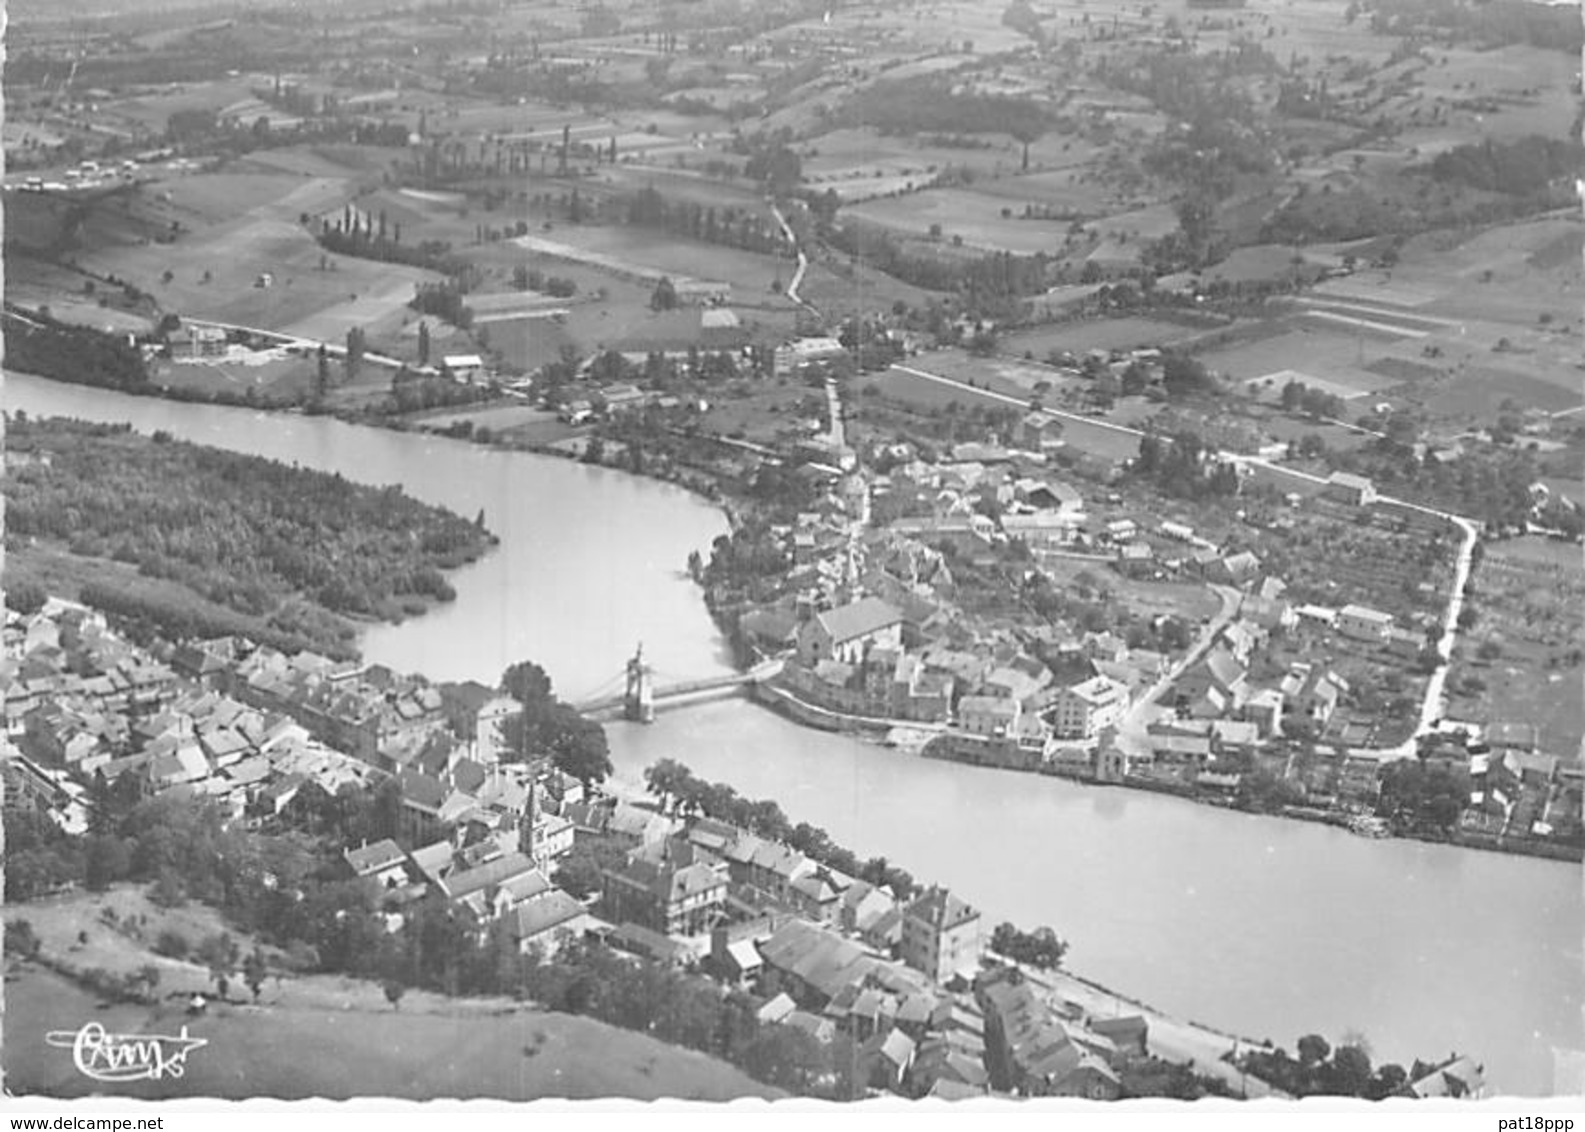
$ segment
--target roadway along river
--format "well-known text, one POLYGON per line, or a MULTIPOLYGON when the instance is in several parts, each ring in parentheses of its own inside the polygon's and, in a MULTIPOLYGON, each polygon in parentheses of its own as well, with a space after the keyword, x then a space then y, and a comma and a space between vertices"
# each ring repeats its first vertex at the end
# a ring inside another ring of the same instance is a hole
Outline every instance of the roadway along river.
MULTIPOLYGON (((1177 1016, 1291 1047, 1300 1033, 1365 1033, 1379 1061, 1442 1057, 1455 1048, 1484 1058, 1495 1090, 1528 1096, 1550 1091, 1554 1047, 1581 1047, 1584 915, 1580 869, 1568 864, 1402 842, 1372 841, 1324 827, 1224 812, 1161 797, 932 761, 801 728, 744 701, 725 701, 662 715, 652 727, 616 723, 609 729, 618 774, 633 779, 658 758, 671 756, 749 796, 776 798, 793 821, 812 821, 863 855, 885 854, 922 878, 950 884, 996 920, 1052 925, 1071 942, 1073 969, 1177 1016)), ((567 462, 315 419, 140 399, 7 374, 6 409, 113 421, 404 488, 470 516, 482 508, 504 545, 485 560, 455 575, 459 601, 437 614, 367 633, 368 658, 440 679, 492 680, 515 659, 538 658, 570 699, 607 687, 640 637, 664 680, 725 672, 724 648, 683 568, 689 550, 707 546, 726 527, 718 511, 672 487, 567 462)))

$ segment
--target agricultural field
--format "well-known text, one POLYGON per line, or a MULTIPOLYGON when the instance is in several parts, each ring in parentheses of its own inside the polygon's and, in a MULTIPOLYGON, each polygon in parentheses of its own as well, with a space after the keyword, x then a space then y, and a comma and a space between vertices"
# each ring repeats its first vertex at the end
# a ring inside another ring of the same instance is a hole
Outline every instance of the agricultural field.
MULTIPOLYGON (((879 399, 928 416, 940 412, 953 412, 954 403, 960 409, 980 407, 1014 412, 1020 416, 1028 410, 1028 399, 997 391, 985 386, 996 384, 988 377, 975 378, 979 389, 954 380, 932 380, 894 367, 880 374, 868 375, 861 379, 861 388, 872 391, 879 399)), ((1138 455, 1139 439, 1131 433, 1097 422, 1063 419, 1063 452, 1091 456, 1107 463, 1116 463, 1138 455)), ((920 358, 920 368, 932 371, 937 368, 937 357, 920 358)))
POLYGON ((895 302, 901 301, 912 307, 921 308, 941 295, 894 278, 864 264, 843 263, 841 274, 823 260, 814 260, 810 264, 800 288, 800 297, 834 319, 862 312, 885 312, 891 310, 895 302))
POLYGON ((806 421, 822 427, 827 408, 823 395, 810 387, 779 380, 775 385, 755 384, 746 388, 753 392, 737 391, 729 397, 710 397, 710 409, 700 419, 701 426, 710 433, 769 445, 791 431, 806 435, 813 431, 805 427, 806 421))
MULTIPOLYGON (((1398 383, 1395 379, 1367 371, 1360 365, 1365 355, 1357 338, 1328 329, 1319 329, 1301 324, 1278 336, 1242 342, 1226 348, 1207 350, 1197 356, 1207 367, 1237 383, 1250 383, 1278 373, 1291 373, 1306 384, 1338 395, 1347 400, 1386 391, 1398 383)), ((1278 380, 1268 389, 1257 385, 1262 398, 1280 396, 1282 381, 1278 380)))
POLYGON ((522 237, 515 243, 550 260, 570 260, 574 254, 586 253, 586 263, 602 268, 611 263, 617 277, 692 279, 732 284, 734 298, 791 307, 791 302, 774 294, 772 284, 778 277, 785 285, 797 266, 793 261, 711 244, 696 243, 653 229, 630 226, 561 225, 550 234, 522 237))
POLYGON ((1511 403, 1552 413, 1575 408, 1581 404, 1581 394, 1521 373, 1492 366, 1478 366, 1465 370, 1425 391, 1416 390, 1415 398, 1431 423, 1449 425, 1494 421, 1505 405, 1511 403))
POLYGON ((1581 697, 1583 666, 1580 644, 1585 638, 1585 567, 1581 563, 1578 546, 1531 536, 1488 545, 1472 579, 1478 616, 1474 629, 1462 637, 1448 681, 1450 717, 1461 720, 1532 722, 1540 728, 1543 750, 1569 758, 1585 756, 1585 697, 1581 697))
MULTIPOLYGON (((373 339, 396 329, 417 284, 440 279, 425 270, 324 253, 298 221, 299 213, 329 206, 345 190, 332 179, 217 172, 174 177, 122 192, 96 206, 80 229, 71 258, 77 269, 102 278, 113 276, 150 294, 161 310, 190 317, 339 342, 351 326, 364 326, 373 339), (273 278, 270 286, 259 286, 266 272, 273 278)), ((27 288, 30 272, 13 270, 13 280, 27 288)))
POLYGON ((1040 359, 1052 352, 1068 352, 1081 356, 1091 350, 1123 350, 1176 345, 1205 334, 1204 330, 1161 319, 1129 317, 1061 324, 1012 333, 1001 339, 1000 348, 1004 353, 1023 354, 1027 351, 1040 359))
POLYGON ((1062 222, 1024 219, 1009 205, 997 199, 963 189, 933 189, 846 207, 842 214, 911 236, 962 242, 964 246, 990 251, 1014 251, 1027 255, 1043 247, 1049 252, 1059 249, 1067 227, 1062 222))

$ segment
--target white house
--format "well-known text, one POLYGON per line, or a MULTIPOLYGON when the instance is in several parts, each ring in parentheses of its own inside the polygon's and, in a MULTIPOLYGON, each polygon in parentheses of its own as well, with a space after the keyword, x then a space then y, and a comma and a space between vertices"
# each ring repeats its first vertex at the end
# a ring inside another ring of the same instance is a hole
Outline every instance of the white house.
POLYGON ((1128 706, 1128 692, 1126 686, 1102 674, 1062 691, 1055 701, 1055 736, 1065 739, 1092 739, 1106 728, 1115 726, 1128 706))
POLYGON ((960 700, 957 711, 958 724, 963 729, 973 734, 987 736, 1007 736, 1013 734, 1021 716, 1021 705, 1018 700, 997 696, 966 696, 960 700))
POLYGON ((1377 495, 1373 482, 1368 478, 1344 472, 1334 472, 1329 478, 1323 494, 1359 506, 1369 506, 1376 501, 1377 495))
POLYGON ((1337 628, 1344 635, 1357 639, 1375 641, 1385 640, 1393 622, 1393 615, 1367 607, 1351 604, 1338 611, 1337 628))
POLYGON ((455 380, 470 384, 476 383, 485 377, 485 363, 480 355, 466 354, 464 355, 445 355, 442 360, 442 368, 455 380))

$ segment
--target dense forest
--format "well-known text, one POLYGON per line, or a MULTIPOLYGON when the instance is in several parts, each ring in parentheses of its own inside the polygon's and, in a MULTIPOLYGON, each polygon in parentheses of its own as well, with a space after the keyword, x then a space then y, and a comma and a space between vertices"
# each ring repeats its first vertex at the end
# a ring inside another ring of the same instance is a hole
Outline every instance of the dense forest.
POLYGON ((1039 137, 1052 125, 1039 103, 1029 99, 954 91, 951 77, 930 75, 907 79, 882 81, 860 91, 841 108, 837 124, 854 128, 871 127, 887 135, 928 133, 977 134, 1006 134, 1018 139, 1039 137))
POLYGON ((4 323, 6 364, 13 369, 71 383, 106 387, 129 392, 140 391, 147 386, 148 376, 141 352, 123 336, 107 334, 91 328, 71 326, 57 321, 44 312, 25 314, 13 310, 8 303, 4 323))
POLYGON ((494 540, 481 524, 414 500, 397 487, 369 488, 332 475, 173 440, 160 432, 149 438, 132 434, 129 427, 56 420, 38 421, 19 413, 8 424, 7 548, 15 552, 37 541, 60 546, 75 555, 134 564, 143 576, 174 581, 219 605, 252 616, 266 617, 301 597, 337 614, 394 619, 456 596, 441 571, 477 558, 494 540))
POLYGON ((1461 183, 1474 188, 1514 195, 1529 196, 1544 193, 1554 181, 1575 175, 1585 163, 1585 150, 1578 141, 1554 139, 1531 135, 1504 143, 1488 140, 1479 144, 1461 145, 1437 155, 1430 164, 1431 174, 1439 180, 1461 183))

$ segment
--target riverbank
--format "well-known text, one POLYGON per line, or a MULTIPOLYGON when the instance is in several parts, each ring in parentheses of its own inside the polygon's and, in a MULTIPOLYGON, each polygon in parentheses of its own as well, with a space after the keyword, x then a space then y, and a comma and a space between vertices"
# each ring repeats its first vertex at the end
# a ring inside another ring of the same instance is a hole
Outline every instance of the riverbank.
POLYGON ((151 384, 122 387, 68 379, 14 367, 7 368, 47 381, 93 389, 108 389, 128 396, 188 404, 242 409, 264 413, 330 419, 349 425, 405 433, 418 433, 468 443, 484 449, 524 453, 580 462, 676 486, 726 510, 735 523, 736 513, 729 496, 716 481, 704 475, 667 474, 647 469, 635 470, 612 461, 588 461, 550 443, 538 443, 490 434, 488 439, 439 427, 425 427, 422 414, 455 416, 471 407, 467 404, 398 415, 379 414, 351 409, 316 409, 295 401, 267 402, 221 390, 204 392, 178 387, 151 384))
MULTIPOLYGON (((1258 1079, 1246 1077, 1225 1059, 1229 1053, 1253 1047, 1270 1048, 1265 1041, 1234 1035, 1197 1022, 1181 1020, 1141 1000, 1068 970, 1043 971, 1024 967, 1025 975, 1052 995, 1076 1004, 1095 1017, 1111 1017, 1126 1013, 1144 1016, 1148 1026, 1148 1045, 1153 1055, 1174 1062, 1192 1061, 1196 1072, 1219 1078, 1235 1090, 1245 1089, 1251 1099, 1283 1096, 1258 1079)), ((656 800, 640 778, 620 771, 607 779, 602 788, 606 793, 627 803, 654 809, 656 800)), ((961 895, 973 902, 974 893, 964 891, 961 895)))
POLYGON ((771 681, 750 685, 753 701, 802 726, 870 740, 897 730, 932 733, 929 741, 911 746, 910 752, 930 759, 1062 779, 1084 786, 1128 789, 1166 795, 1211 808, 1326 825, 1344 829, 1363 837, 1412 841, 1543 859, 1579 862, 1582 854, 1567 846, 1473 834, 1460 829, 1450 838, 1392 828, 1360 823, 1358 812, 1289 805, 1270 810, 1240 805, 1224 792, 1203 792, 1183 782, 1125 773, 1120 780, 1104 780, 1063 765, 1045 762, 1038 754, 1009 743, 1001 743, 936 725, 904 720, 851 715, 813 704, 771 681), (970 749, 980 751, 983 757, 969 757, 970 749))
MULTIPOLYGON (((1502 855, 1536 857, 1570 862, 1580 860, 1577 850, 1528 840, 1521 841, 1461 829, 1451 840, 1415 833, 1397 833, 1395 839, 1480 849, 1502 855)), ((813 705, 785 700, 775 707, 801 725, 818 730, 855 733, 866 737, 897 726, 918 727, 906 721, 848 717, 813 705)), ((680 486, 693 497, 705 501, 731 524, 739 522, 741 516, 731 500, 718 493, 696 488, 685 482, 618 467, 612 469, 635 479, 680 486)), ((1167 793, 1220 808, 1228 808, 1226 801, 1205 797, 1188 788, 1138 780, 1122 783, 1132 788, 1167 793)), ((420 431, 427 436, 443 436, 443 432, 412 429, 400 421, 375 421, 353 414, 342 420, 345 425, 376 425, 371 431, 398 434, 420 431)), ((707 593, 705 603, 719 632, 731 639, 730 627, 707 593)), ((361 649, 367 634, 390 635, 393 624, 361 624, 358 642, 361 649)), ((1093 781, 1077 774, 1064 774, 1061 768, 1025 767, 1020 769, 1086 782, 1093 781)), ((469 447, 504 452, 531 452, 522 446, 474 443, 469 447)), ((446 616, 446 605, 434 606, 424 619, 432 621, 446 616)), ((1274 815, 1305 821, 1318 820, 1304 813, 1279 812, 1274 815)), ((282 420, 312 420, 309 414, 280 412, 282 420)), ((75 384, 44 377, 45 382, 69 387, 75 384)), ((555 453, 561 462, 578 463, 565 453, 555 453)), ((493 506, 487 511, 493 525, 499 511, 493 506)), ((192 398, 170 397, 173 402, 191 402, 192 398)), ((733 657, 742 670, 742 657, 733 657)), ((1241 809, 1247 814, 1264 811, 1241 809)), ((160 400, 157 393, 149 399, 160 400)))

